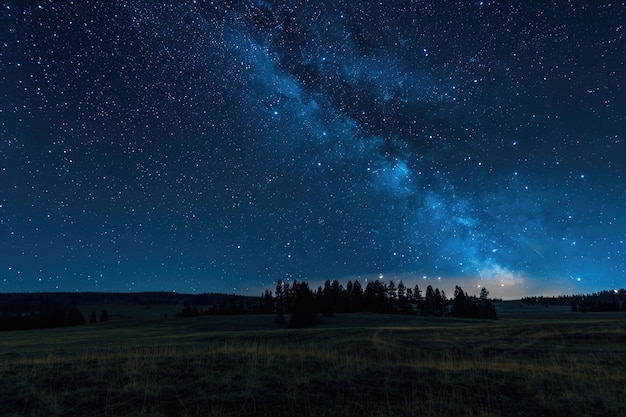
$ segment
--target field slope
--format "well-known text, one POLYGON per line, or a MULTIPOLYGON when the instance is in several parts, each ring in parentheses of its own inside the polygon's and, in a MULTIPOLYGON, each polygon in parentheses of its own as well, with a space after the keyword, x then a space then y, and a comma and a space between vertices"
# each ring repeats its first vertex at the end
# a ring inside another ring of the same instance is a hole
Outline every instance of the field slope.
POLYGON ((559 315, 557 319, 510 319, 483 321, 359 314, 349 314, 327 319, 314 329, 294 330, 275 327, 272 316, 204 317, 194 319, 138 321, 60 329, 0 333, 0 415, 5 416, 367 416, 626 416, 625 388, 626 381, 626 322, 621 314, 609 320, 559 315))

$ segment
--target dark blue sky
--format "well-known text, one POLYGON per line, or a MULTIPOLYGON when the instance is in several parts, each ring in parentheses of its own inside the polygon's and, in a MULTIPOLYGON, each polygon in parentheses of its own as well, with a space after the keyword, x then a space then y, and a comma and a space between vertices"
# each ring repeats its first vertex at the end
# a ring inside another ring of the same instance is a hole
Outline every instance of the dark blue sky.
POLYGON ((450 292, 457 283, 470 293, 485 285, 496 297, 513 298, 525 295, 575 293, 626 287, 626 3, 589 1, 551 2, 487 1, 173 1, 5 1, 0 12, 0 291, 125 291, 234 292, 256 294, 282 280, 403 279, 406 284, 432 284, 450 292))

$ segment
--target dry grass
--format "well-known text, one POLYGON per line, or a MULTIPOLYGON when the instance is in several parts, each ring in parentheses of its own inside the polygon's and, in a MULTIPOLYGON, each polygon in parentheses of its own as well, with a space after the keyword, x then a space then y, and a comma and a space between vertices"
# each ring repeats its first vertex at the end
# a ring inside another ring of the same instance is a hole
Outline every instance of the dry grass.
POLYGON ((416 318, 396 320, 387 316, 388 323, 369 327, 369 315, 358 315, 333 318, 320 328, 300 330, 272 329, 272 316, 266 316, 268 330, 256 330, 259 318, 233 317, 226 319, 204 318, 122 326, 87 326, 79 328, 0 333, 0 415, 7 416, 344 416, 586 416, 626 415, 623 393, 626 382, 626 324, 622 321, 516 321, 486 322, 416 318), (237 322, 247 330, 208 330, 220 326, 237 328, 237 322))

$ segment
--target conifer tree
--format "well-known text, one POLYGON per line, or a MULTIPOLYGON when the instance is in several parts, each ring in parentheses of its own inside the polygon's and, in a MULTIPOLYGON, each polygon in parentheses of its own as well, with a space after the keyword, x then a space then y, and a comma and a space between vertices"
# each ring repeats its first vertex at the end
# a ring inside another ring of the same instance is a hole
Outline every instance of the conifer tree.
POLYGON ((425 315, 433 314, 433 311, 435 307, 435 294, 434 290, 431 285, 428 285, 425 295, 424 300, 424 304, 423 302, 424 307, 422 310, 422 314, 427 314, 425 315))
POLYGON ((488 299, 489 291, 484 287, 483 286, 480 292, 479 298, 482 300, 486 300, 488 299))
POLYGON ((334 313, 335 308, 334 304, 333 289, 331 288, 331 284, 330 280, 326 280, 324 286, 323 292, 322 307, 322 315, 325 317, 332 317, 334 313))
POLYGON ((77 306, 73 306, 68 312, 68 316, 67 323, 68 326, 82 325, 86 323, 83 315, 80 311, 77 306))
POLYGON ((276 312, 276 316, 275 320, 276 324, 281 325, 285 323, 285 315, 284 317, 286 300, 285 291, 285 286, 282 280, 278 280, 275 291, 275 297, 274 304, 276 312))
POLYGON ((298 283, 294 282, 293 286, 294 296, 294 308, 293 313, 291 316, 290 324, 292 328, 299 328, 308 327, 319 323, 315 303, 314 296, 306 282, 298 283))
POLYGON ((347 312, 351 312, 354 311, 354 299, 353 288, 353 284, 351 280, 350 279, 347 283, 346 288, 346 302, 347 312))
POLYGON ((353 311, 363 311, 363 288, 359 281, 355 280, 352 291, 353 297, 353 311))
POLYGON ((438 288, 435 289, 433 310, 435 315, 443 315, 444 307, 445 295, 446 294, 441 292, 438 288))
POLYGON ((454 297, 451 314, 455 317, 469 317, 469 309, 467 297, 461 287, 457 285, 455 288, 454 297))
POLYGON ((109 319, 107 310, 106 308, 102 310, 99 322, 108 322, 109 319))

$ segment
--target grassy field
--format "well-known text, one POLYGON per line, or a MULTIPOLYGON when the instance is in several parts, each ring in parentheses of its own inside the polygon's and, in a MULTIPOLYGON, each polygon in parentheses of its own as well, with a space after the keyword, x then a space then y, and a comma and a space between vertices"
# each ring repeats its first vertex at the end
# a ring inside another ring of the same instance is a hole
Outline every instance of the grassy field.
MULTIPOLYGON (((565 313, 542 306, 524 307, 508 303, 499 321, 477 321, 446 318, 349 314, 327 319, 319 327, 297 331, 275 327, 272 316, 204 317, 189 319, 113 320, 109 323, 61 329, 0 333, 0 415, 5 416, 443 416, 626 416, 626 315, 617 312, 608 317, 565 313)), ((162 317, 155 305, 146 317, 162 317)))

